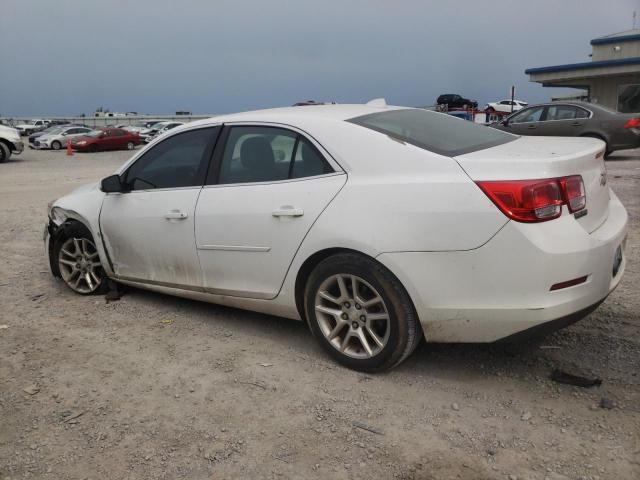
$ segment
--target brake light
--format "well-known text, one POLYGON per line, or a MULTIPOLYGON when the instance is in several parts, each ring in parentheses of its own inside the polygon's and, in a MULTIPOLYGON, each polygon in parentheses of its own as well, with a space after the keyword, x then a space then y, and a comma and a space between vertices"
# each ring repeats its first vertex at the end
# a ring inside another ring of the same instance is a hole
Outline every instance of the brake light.
POLYGON ((559 217, 562 212, 562 205, 567 204, 569 209, 572 213, 582 209, 586 206, 586 197, 582 176, 576 175, 567 177, 530 180, 500 181, 481 181, 476 183, 482 190, 506 216, 516 221, 530 223, 548 221, 559 217))
POLYGON ((565 196, 565 200, 571 213, 573 213, 586 207, 586 196, 585 189, 582 177, 578 175, 573 175, 575 176, 565 177, 560 179, 560 184, 565 196))
POLYGON ((632 128, 636 128, 640 127, 640 118, 631 118, 633 119, 629 119, 624 125, 624 128, 627 129, 632 128))

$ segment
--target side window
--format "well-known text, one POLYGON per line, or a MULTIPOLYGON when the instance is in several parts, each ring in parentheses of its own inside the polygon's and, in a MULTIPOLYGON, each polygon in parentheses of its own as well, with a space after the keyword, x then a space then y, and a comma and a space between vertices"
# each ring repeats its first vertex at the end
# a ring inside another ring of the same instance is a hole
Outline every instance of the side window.
POLYGON ((546 120, 568 120, 575 119, 577 114, 577 107, 569 105, 552 105, 548 107, 546 120))
POLYGON ((111 136, 114 137, 124 136, 125 135, 124 131, 116 129, 115 129, 111 131, 111 136))
POLYGON ((524 110, 513 116, 510 121, 512 123, 518 123, 539 122, 540 118, 545 107, 541 106, 542 107, 536 107, 524 110))
POLYGON ((589 111, 579 107, 577 107, 577 109, 576 118, 579 119, 588 118, 590 114, 589 111))
POLYGON ((296 140, 296 133, 279 128, 243 126, 241 127, 231 127, 222 157, 219 180, 219 184, 229 184, 285 180, 289 175, 289 168, 296 140))
POLYGON ((309 143, 306 139, 299 137, 294 160, 291 167, 291 173, 290 178, 301 178, 325 174, 334 172, 328 163, 322 156, 314 146, 309 143))
POLYGON ((231 127, 221 160, 218 184, 231 184, 285 180, 292 178, 301 178, 329 173, 333 171, 328 163, 311 143, 296 133, 288 130, 272 127, 241 126, 231 127))
POLYGON ((160 188, 175 188, 203 185, 210 154, 208 147, 215 139, 219 133, 221 127, 210 127, 184 132, 170 137, 156 145, 148 151, 129 168, 125 176, 125 182, 130 190, 144 190, 160 188))

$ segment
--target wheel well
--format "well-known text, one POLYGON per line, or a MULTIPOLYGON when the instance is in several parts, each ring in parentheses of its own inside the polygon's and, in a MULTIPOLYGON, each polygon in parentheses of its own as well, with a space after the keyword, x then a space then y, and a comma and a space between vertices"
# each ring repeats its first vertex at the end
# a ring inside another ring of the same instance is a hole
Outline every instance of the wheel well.
POLYGON ((586 132, 588 133, 584 133, 580 134, 580 137, 588 137, 601 139, 603 141, 608 145, 608 140, 602 135, 598 133, 592 132, 586 132))
POLYGON ((69 235, 68 233, 71 228, 77 226, 89 230, 82 222, 74 219, 68 219, 53 232, 49 241, 49 246, 48 251, 50 266, 53 275, 59 277, 60 275, 58 265, 54 257, 54 246, 59 239, 66 239, 69 235))
POLYGON ((15 146, 9 141, 3 138, 0 138, 0 143, 6 145, 9 149, 10 154, 14 149, 15 151, 15 146))

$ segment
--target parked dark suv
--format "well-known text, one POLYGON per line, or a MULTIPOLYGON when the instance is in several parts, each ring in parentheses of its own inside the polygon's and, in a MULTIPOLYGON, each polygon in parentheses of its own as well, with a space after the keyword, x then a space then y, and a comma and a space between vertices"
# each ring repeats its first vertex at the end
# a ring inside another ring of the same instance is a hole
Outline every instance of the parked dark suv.
POLYGON ((478 105, 477 101, 465 98, 460 95, 456 94, 442 94, 437 99, 437 105, 446 105, 448 109, 459 108, 471 108, 476 109, 478 105))

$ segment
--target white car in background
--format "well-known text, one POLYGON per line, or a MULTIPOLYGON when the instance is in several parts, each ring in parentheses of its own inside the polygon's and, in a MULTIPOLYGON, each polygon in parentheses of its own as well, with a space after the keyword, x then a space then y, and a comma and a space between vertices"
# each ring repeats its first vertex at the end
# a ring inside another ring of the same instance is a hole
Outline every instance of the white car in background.
POLYGON ((13 154, 20 154, 24 148, 24 144, 21 138, 19 131, 15 129, 4 125, 0 125, 0 164, 8 161, 13 154))
POLYGON ((42 135, 36 138, 33 143, 33 147, 37 149, 48 149, 59 150, 67 145, 67 142, 73 138, 85 135, 93 130, 91 128, 80 126, 64 126, 48 134, 42 135))
POLYGON ((528 106, 528 103, 520 100, 512 100, 507 99, 489 103, 486 105, 484 110, 489 113, 494 112, 509 113, 517 111, 528 106))
POLYGON ((179 126, 137 153, 111 176, 81 188, 52 204, 44 236, 51 271, 80 295, 105 291, 108 280, 164 293, 306 321, 323 348, 338 361, 351 368, 376 372, 401 363, 424 337, 428 342, 493 342, 566 326, 593 311, 619 283, 625 267, 624 247, 627 231, 627 212, 607 184, 603 158, 604 142, 591 138, 521 137, 428 110, 388 106, 382 102, 370 105, 312 105, 226 115, 179 126))
POLYGON ((45 129, 49 126, 50 122, 45 120, 35 119, 22 124, 18 124, 15 128, 22 135, 28 135, 45 129))
POLYGON ((152 126, 150 130, 147 134, 140 134, 142 139, 144 143, 149 143, 154 139, 175 128, 179 126, 184 125, 184 122, 170 121, 160 122, 152 126))

